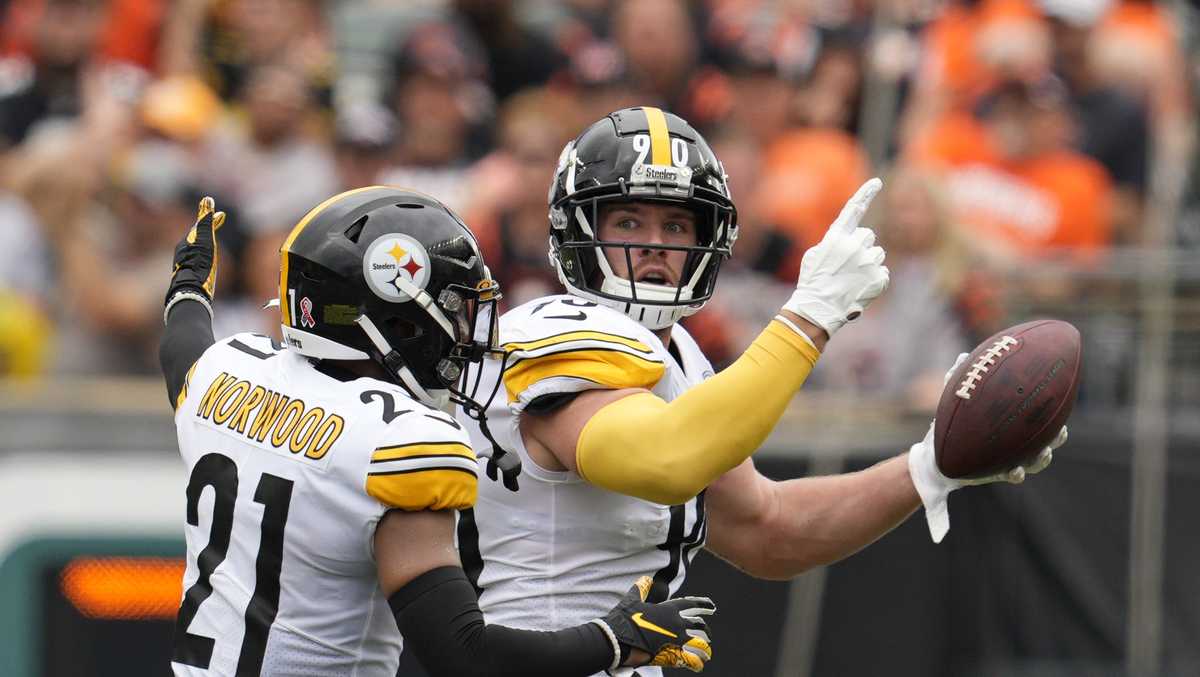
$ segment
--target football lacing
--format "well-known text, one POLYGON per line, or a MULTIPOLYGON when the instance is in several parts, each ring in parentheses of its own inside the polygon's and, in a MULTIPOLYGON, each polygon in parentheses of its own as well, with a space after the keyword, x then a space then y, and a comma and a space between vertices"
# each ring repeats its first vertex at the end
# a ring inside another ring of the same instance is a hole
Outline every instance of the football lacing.
POLYGON ((965 400, 971 399, 971 393, 976 387, 978 382, 982 379, 984 374, 989 372, 989 366, 994 365, 1002 353, 1011 350, 1011 346, 1017 345, 1018 341, 1011 336, 1005 335, 997 340, 971 365, 955 394, 965 400))

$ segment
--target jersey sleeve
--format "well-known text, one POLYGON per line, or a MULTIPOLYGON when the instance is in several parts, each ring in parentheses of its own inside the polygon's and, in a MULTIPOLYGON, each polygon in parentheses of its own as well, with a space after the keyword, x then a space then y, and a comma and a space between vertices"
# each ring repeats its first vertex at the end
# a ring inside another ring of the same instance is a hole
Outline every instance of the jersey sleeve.
POLYGON ((651 334, 625 316, 603 307, 594 306, 582 308, 567 305, 554 309, 552 301, 544 300, 516 309, 501 321, 501 331, 508 362, 502 378, 509 404, 519 411, 538 398, 547 395, 579 392, 591 389, 652 388, 665 373, 665 362, 656 349, 657 343, 651 334))
POLYGON ((466 432, 451 416, 419 406, 401 415, 384 429, 371 452, 364 480, 365 492, 387 507, 409 511, 454 509, 459 510, 473 507, 477 493, 477 463, 466 432))

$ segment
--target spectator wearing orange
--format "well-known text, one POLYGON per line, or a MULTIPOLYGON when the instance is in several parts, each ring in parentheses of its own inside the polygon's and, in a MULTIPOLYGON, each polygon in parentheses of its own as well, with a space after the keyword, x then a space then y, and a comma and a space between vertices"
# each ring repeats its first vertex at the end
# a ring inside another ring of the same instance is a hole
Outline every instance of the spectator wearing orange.
POLYGON ((911 98, 904 115, 901 134, 902 141, 924 133, 929 125, 950 111, 964 110, 974 105, 980 96, 1004 79, 1032 77, 1047 70, 1051 59, 1051 38, 1049 29, 1033 0, 952 0, 941 15, 930 23, 923 32, 920 63, 911 98))
POLYGON ((839 46, 822 52, 807 80, 801 85, 796 99, 795 114, 801 125, 774 139, 765 149, 762 164, 763 202, 763 218, 778 225, 804 248, 814 245, 824 235, 824 225, 835 219, 846 196, 851 195, 870 175, 869 161, 858 140, 846 130, 854 121, 855 101, 861 80, 861 72, 857 53, 848 47, 839 46))
MULTIPOLYGON (((20 143, 40 125, 58 121, 75 121, 84 111, 84 80, 86 72, 97 63, 96 55, 108 17, 108 9, 102 0, 44 0, 13 3, 4 14, 6 51, 10 54, 0 60, 0 149, 20 143)), ((112 82, 108 87, 117 93, 112 82)))
POLYGON ((723 367, 738 356, 756 337, 762 325, 773 317, 781 298, 790 293, 806 247, 795 239, 788 231, 772 223, 763 212, 762 168, 761 148, 752 132, 732 122, 707 135, 710 144, 729 177, 728 184, 738 204, 739 235, 731 259, 722 266, 722 281, 709 304, 698 313, 684 320, 685 326, 716 367, 723 367))
POLYGON ((908 158, 943 173, 955 219, 980 253, 1007 262, 1059 254, 1086 258, 1101 252, 1110 242, 1112 185, 1105 170, 1098 162, 1067 148, 1070 121, 1065 106, 1065 92, 1058 80, 1044 79, 1035 84, 1014 80, 1004 83, 983 101, 977 118, 968 112, 947 115, 907 149, 908 158))
POLYGON ((38 38, 29 28, 49 19, 61 28, 69 29, 80 17, 69 14, 77 10, 90 15, 98 9, 103 17, 101 32, 93 48, 92 58, 101 62, 119 61, 152 72, 157 69, 157 53, 161 29, 167 4, 165 0, 14 0, 5 7, 0 2, 0 53, 6 56, 36 55, 38 38))
POLYGON ((1140 240, 1142 224, 1142 201, 1147 189, 1150 140, 1150 123, 1144 97, 1132 96, 1102 77, 1091 54, 1097 24, 1108 9, 1109 0, 1042 0, 1042 6, 1054 33, 1055 70, 1062 78, 1077 122, 1072 146, 1103 164, 1114 182, 1113 218, 1114 241, 1133 244, 1140 240))
POLYGON ((1163 4, 1149 0, 1119 0, 1097 25, 1090 49, 1097 68, 1108 82, 1146 99, 1160 124, 1181 124, 1191 110, 1186 71, 1186 62, 1175 21, 1163 4))

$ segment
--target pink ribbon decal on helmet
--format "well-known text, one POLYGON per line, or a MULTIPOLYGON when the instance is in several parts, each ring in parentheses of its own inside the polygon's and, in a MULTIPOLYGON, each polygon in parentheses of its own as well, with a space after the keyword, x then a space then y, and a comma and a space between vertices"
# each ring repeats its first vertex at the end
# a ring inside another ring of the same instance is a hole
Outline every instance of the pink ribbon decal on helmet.
POLYGON ((313 304, 308 297, 303 297, 300 303, 300 309, 302 314, 301 321, 302 326, 311 328, 315 326, 315 321, 311 313, 313 304))

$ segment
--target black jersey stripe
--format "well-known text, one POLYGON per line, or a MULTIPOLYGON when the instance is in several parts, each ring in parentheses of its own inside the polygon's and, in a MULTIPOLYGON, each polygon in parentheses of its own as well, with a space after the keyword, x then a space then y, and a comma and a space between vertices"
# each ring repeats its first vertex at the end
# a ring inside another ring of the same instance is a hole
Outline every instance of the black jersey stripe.
POLYGON ((477 597, 482 594, 483 590, 479 584, 479 579, 484 565, 481 553, 479 532, 475 519, 473 507, 459 512, 459 518, 457 527, 458 545, 461 562, 466 576, 475 590, 477 597))

